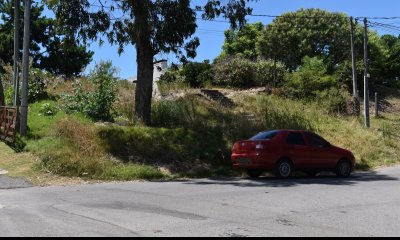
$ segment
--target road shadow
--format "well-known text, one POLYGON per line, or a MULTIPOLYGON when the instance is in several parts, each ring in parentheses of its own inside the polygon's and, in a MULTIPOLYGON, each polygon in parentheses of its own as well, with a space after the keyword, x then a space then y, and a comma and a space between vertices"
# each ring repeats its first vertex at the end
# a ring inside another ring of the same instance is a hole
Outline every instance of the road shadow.
POLYGON ((189 181, 185 182, 186 184, 205 185, 228 185, 240 187, 292 187, 304 185, 323 185, 350 186, 358 184, 362 182, 394 181, 398 181, 399 179, 391 176, 376 172, 358 172, 353 174, 347 178, 340 178, 333 174, 327 173, 322 173, 315 177, 311 177, 299 175, 295 175, 294 177, 287 179, 278 179, 273 176, 263 176, 257 179, 253 179, 245 177, 241 178, 209 179, 202 179, 193 181, 189 181))

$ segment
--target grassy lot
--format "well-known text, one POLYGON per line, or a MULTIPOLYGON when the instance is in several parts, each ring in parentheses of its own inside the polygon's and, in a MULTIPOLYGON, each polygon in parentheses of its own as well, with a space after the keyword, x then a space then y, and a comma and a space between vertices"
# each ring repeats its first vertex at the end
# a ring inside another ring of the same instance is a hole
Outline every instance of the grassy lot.
MULTIPOLYGON (((371 129, 365 129, 362 117, 346 116, 328 112, 321 104, 298 101, 265 94, 254 95, 238 93, 230 97, 236 102, 237 108, 229 109, 192 94, 172 100, 164 100, 153 103, 153 114, 154 126, 147 127, 132 119, 128 124, 96 123, 80 114, 67 114, 59 109, 49 116, 42 115, 43 105, 58 105, 57 101, 42 101, 29 106, 29 136, 21 139, 26 145, 21 153, 17 153, 3 143, 0 144, 0 169, 8 170, 10 176, 24 177, 39 185, 54 184, 80 183, 98 181, 123 181, 147 179, 170 179, 192 177, 235 176, 243 173, 239 171, 233 171, 230 167, 230 153, 233 142, 240 139, 246 139, 260 131, 279 128, 309 129, 319 133, 333 144, 349 149, 354 152, 357 160, 357 169, 366 170, 400 163, 400 101, 396 92, 391 92, 386 99, 385 110, 378 118, 374 118, 372 109, 371 129)), ((128 105, 119 103, 128 110, 128 105)))
POLYGON ((17 153, 4 143, 0 142, 0 168, 8 171, 7 176, 13 177, 17 177, 26 179, 32 182, 33 184, 42 186, 53 185, 58 185, 81 184, 87 182, 87 179, 86 181, 76 177, 70 178, 60 176, 41 170, 41 162, 38 156, 28 152, 17 153))

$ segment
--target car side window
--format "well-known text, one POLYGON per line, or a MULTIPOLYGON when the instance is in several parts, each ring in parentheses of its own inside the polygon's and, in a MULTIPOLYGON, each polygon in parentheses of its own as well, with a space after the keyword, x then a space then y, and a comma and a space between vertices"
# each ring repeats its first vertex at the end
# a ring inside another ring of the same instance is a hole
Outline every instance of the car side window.
POLYGON ((302 134, 298 132, 290 132, 286 138, 286 143, 290 145, 305 145, 305 142, 302 134))
POLYGON ((322 138, 315 134, 310 133, 306 133, 306 136, 310 145, 313 147, 317 147, 322 148, 327 146, 328 145, 327 141, 326 141, 322 138))

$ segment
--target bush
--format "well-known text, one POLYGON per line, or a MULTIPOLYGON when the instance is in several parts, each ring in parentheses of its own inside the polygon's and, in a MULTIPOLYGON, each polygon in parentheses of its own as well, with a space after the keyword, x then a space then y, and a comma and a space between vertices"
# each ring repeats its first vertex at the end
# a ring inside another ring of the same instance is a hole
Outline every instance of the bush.
POLYGON ((226 58, 218 60, 214 65, 213 69, 214 73, 214 79, 213 83, 220 86, 235 87, 241 88, 254 86, 254 74, 253 63, 249 60, 243 58, 237 57, 229 57, 231 58, 226 58))
POLYGON ((347 103, 350 98, 351 100, 351 97, 347 90, 343 89, 333 88, 329 88, 331 89, 316 92, 316 99, 319 104, 322 108, 326 110, 326 112, 331 114, 335 113, 344 114, 342 113, 347 113, 347 103))
POLYGON ((285 67, 283 63, 279 62, 274 63, 274 61, 270 60, 259 60, 261 61, 254 62, 253 65, 254 70, 255 74, 255 84, 258 86, 274 86, 274 81, 275 79, 275 87, 276 87, 278 83, 282 83, 286 72, 285 67), (275 78, 275 73, 276 75, 276 79, 273 78, 275 78))
POLYGON ((95 120, 112 121, 115 111, 114 104, 117 98, 117 88, 116 84, 118 79, 115 77, 116 73, 116 69, 112 67, 112 63, 109 61, 107 62, 102 62, 94 67, 96 68, 90 73, 89 78, 93 85, 93 89, 89 92, 83 88, 81 82, 77 81, 74 86, 74 93, 72 96, 68 95, 64 96, 65 107, 67 111, 75 111, 84 113, 95 120))
POLYGON ((306 98, 311 99, 315 97, 318 91, 322 91, 329 88, 333 87, 337 87, 338 83, 338 79, 333 75, 328 75, 326 67, 321 59, 315 58, 317 57, 311 58, 307 57, 303 59, 303 65, 296 71, 285 76, 285 87, 287 87, 293 96, 299 98, 306 98))
POLYGON ((30 80, 29 78, 28 87, 28 99, 30 103, 32 103, 47 98, 46 85, 46 77, 45 73, 42 72, 42 70, 36 69, 31 69, 30 80))
POLYGON ((192 87, 202 87, 206 84, 211 82, 212 80, 213 75, 212 70, 212 66, 209 62, 208 60, 207 60, 202 63, 193 62, 185 64, 182 69, 182 73, 181 73, 185 80, 184 81, 190 85, 192 87))
POLYGON ((58 111, 57 107, 51 103, 47 102, 48 103, 43 103, 39 111, 39 114, 43 116, 54 116, 58 111))
POLYGON ((162 75, 161 76, 159 80, 159 83, 163 84, 167 84, 177 82, 183 82, 183 80, 180 76, 179 70, 175 69, 169 69, 162 75))
POLYGON ((14 87, 7 87, 9 88, 5 89, 4 93, 5 101, 5 105, 8 106, 12 106, 14 102, 14 87))
POLYGON ((199 87, 203 87, 211 82, 213 77, 212 66, 207 59, 203 62, 190 62, 185 64, 181 67, 174 66, 167 70, 159 79, 159 83, 164 84, 177 83, 177 82, 181 83, 185 83, 192 87, 196 88, 199 87))

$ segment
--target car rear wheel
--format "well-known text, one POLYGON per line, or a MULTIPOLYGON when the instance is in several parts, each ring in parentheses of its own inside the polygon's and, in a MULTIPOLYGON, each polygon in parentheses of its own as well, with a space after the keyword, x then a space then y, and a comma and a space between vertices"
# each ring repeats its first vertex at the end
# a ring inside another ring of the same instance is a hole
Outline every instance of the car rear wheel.
POLYGON ((262 174, 262 170, 256 169, 247 169, 246 171, 247 175, 251 178, 257 178, 262 174))
POLYGON ((345 177, 349 177, 351 173, 351 165, 349 161, 344 159, 342 161, 341 159, 337 165, 336 174, 336 175, 343 178, 345 177))
POLYGON ((291 177, 291 176, 293 172, 293 167, 292 163, 288 160, 287 159, 283 159, 283 160, 278 161, 277 166, 276 164, 275 175, 279 178, 287 178, 291 177))

